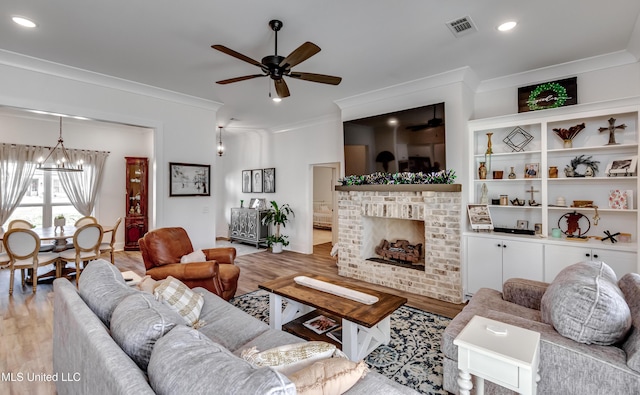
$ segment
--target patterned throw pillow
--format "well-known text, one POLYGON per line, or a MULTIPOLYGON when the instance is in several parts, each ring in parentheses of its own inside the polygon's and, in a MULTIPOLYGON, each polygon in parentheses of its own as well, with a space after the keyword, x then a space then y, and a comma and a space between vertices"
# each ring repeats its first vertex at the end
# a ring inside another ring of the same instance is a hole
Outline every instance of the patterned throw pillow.
POLYGON ((198 321, 204 303, 204 299, 202 295, 194 292, 182 282, 171 276, 169 276, 156 287, 154 291, 154 296, 160 301, 176 310, 183 318, 188 325, 196 328, 203 324, 198 321))
POLYGON ((275 370, 287 375, 308 366, 321 359, 331 358, 336 352, 336 346, 327 342, 317 341, 311 341, 285 345, 273 348, 260 352, 254 347, 242 351, 241 357, 256 367, 262 367, 267 366, 271 367, 275 370))
POLYGON ((333 395, 342 394, 350 389, 360 378, 365 376, 368 371, 365 361, 355 362, 342 358, 331 358, 315 362, 315 363, 288 376, 289 379, 295 384, 298 395, 333 395))

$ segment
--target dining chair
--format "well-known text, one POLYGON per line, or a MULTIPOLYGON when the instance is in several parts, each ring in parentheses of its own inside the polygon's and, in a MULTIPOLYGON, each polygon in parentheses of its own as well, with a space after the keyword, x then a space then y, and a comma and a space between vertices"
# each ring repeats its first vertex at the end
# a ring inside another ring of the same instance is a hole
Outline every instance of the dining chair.
POLYGON ((114 257, 114 246, 116 238, 116 233, 119 226, 122 220, 122 217, 119 217, 116 221, 111 232, 111 237, 110 242, 102 242, 100 245, 100 254, 107 252, 111 253, 110 254, 110 259, 112 264, 115 264, 114 257))
POLYGON ((10 275, 9 296, 13 293, 15 270, 19 269, 23 270, 22 279, 22 285, 25 286, 24 269, 32 269, 32 276, 33 292, 36 292, 38 277, 37 268, 43 266, 55 263, 58 259, 58 254, 50 252, 39 253, 41 241, 38 235, 30 229, 24 229, 16 228, 7 230, 3 237, 3 243, 8 255, 10 259, 9 263, 10 275))
POLYGON ((73 236, 73 242, 74 248, 60 253, 60 258, 61 264, 57 265, 57 277, 62 276, 62 270, 66 265, 67 262, 75 262, 76 276, 76 284, 78 287, 81 270, 81 262, 87 262, 100 258, 100 246, 103 235, 103 230, 102 226, 96 223, 89 223, 76 230, 73 236))
MULTIPOLYGON (((35 226, 30 223, 29 221, 21 219, 17 219, 10 221, 8 225, 7 224, 7 229, 33 229, 35 226)), ((55 245, 50 242, 46 244, 42 244, 38 252, 50 252, 55 249, 55 245)))
POLYGON ((9 255, 5 252, 1 253, 0 254, 0 269, 4 269, 4 268, 8 267, 9 262, 10 260, 9 255))
POLYGON ((75 226, 76 228, 80 228, 85 225, 93 223, 93 224, 97 224, 98 222, 96 218, 92 216, 84 216, 79 219, 75 222, 75 226))

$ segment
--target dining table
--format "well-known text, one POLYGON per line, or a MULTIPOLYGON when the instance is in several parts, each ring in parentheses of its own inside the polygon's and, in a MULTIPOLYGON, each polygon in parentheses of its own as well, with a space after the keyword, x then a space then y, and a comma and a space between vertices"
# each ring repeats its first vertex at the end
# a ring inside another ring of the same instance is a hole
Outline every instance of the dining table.
MULTIPOLYGON (((75 233, 80 228, 73 225, 68 225, 63 227, 58 226, 58 227, 51 226, 47 227, 35 227, 31 229, 33 231, 38 235, 41 241, 48 241, 55 240, 55 245, 54 252, 59 252, 73 248, 73 244, 68 239, 72 240, 75 233)), ((53 280, 56 276, 56 270, 49 271, 51 272, 38 275, 38 282, 45 280, 53 280)), ((114 226, 102 226, 104 234, 114 231, 114 226)), ((4 234, 4 230, 0 228, 0 242, 3 238, 4 234)), ((30 275, 24 280, 28 283, 31 283, 30 275)), ((71 271, 75 272, 75 268, 71 271)))

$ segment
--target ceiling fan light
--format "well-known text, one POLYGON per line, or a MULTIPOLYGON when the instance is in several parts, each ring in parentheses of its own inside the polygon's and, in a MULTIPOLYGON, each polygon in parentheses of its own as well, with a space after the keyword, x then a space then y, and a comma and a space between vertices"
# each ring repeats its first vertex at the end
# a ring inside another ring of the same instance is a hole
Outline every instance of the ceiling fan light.
POLYGON ((273 98, 272 96, 272 101, 276 103, 278 103, 282 101, 282 98, 275 96, 273 98))
POLYGON ((24 27, 30 28, 34 28, 37 26, 36 23, 29 19, 23 17, 17 16, 13 16, 15 17, 12 17, 13 22, 24 27))

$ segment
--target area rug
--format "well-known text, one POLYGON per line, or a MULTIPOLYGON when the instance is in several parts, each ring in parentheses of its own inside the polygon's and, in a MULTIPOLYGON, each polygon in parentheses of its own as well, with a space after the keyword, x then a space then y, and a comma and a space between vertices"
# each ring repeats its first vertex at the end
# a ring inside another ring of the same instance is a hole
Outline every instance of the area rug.
MULTIPOLYGON (((376 371, 401 384, 425 394, 448 394, 442 387, 442 366, 443 356, 440 350, 440 341, 443 331, 449 323, 450 319, 423 311, 412 307, 402 306, 391 315, 391 340, 389 344, 380 346, 371 353, 365 360, 371 370, 376 371)), ((267 323, 269 322, 269 297, 266 291, 261 290, 235 297, 231 303, 253 316, 267 323)))

